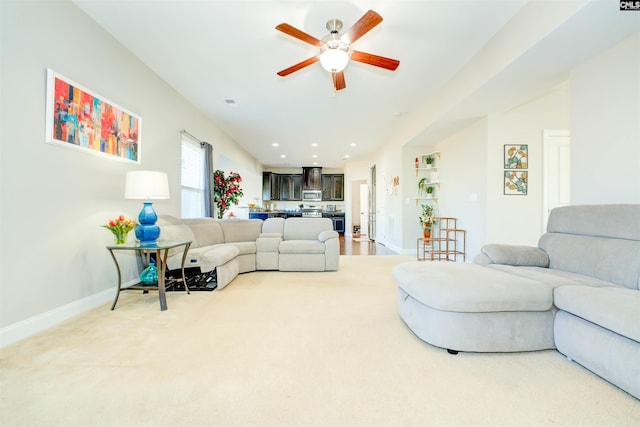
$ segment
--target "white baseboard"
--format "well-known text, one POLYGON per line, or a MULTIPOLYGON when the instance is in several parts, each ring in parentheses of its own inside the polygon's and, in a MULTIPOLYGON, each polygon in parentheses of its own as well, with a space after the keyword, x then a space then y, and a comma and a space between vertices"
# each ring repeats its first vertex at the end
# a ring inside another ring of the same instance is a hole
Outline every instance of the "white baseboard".
MULTIPOLYGON (((103 291, 32 317, 0 329, 0 348, 2 348, 47 329, 105 303, 113 300, 116 291, 115 287, 103 291)), ((128 286, 130 284, 124 284, 124 286, 128 286)), ((131 284, 136 283, 133 280, 131 284)))
POLYGON ((404 254, 402 255, 410 254, 410 253, 405 251, 411 251, 409 250, 404 250, 403 248, 380 239, 375 241, 383 245, 387 248, 399 254, 404 254))

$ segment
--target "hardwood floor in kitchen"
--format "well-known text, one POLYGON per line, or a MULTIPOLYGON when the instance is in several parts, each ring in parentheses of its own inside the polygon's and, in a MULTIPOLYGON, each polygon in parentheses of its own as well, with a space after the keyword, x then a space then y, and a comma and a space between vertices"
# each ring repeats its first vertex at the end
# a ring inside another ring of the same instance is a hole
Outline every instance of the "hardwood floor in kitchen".
POLYGON ((362 241, 356 240, 349 236, 340 235, 340 255, 397 255, 397 253, 387 248, 383 245, 370 240, 362 241))

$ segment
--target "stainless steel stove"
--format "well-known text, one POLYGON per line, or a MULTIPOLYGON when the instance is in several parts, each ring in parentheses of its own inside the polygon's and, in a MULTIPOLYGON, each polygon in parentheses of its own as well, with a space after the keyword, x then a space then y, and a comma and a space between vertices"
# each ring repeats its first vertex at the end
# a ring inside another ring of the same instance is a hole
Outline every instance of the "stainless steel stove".
POLYGON ((302 208, 302 217, 305 218, 317 218, 322 217, 322 208, 313 206, 315 207, 306 207, 302 208))

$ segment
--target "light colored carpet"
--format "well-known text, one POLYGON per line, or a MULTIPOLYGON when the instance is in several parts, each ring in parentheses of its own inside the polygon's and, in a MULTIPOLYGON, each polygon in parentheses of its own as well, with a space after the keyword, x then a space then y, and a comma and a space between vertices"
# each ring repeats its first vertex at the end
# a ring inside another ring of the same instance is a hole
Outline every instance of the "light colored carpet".
POLYGON ((1 350, 1 377, 0 424, 4 426, 284 426, 573 425, 640 426, 640 402, 554 351, 510 354, 460 354, 454 357, 417 339, 400 320, 396 310, 396 289, 390 274, 394 265, 414 257, 394 256, 342 256, 340 272, 316 273, 255 272, 241 275, 221 292, 168 293, 168 312, 159 312, 157 293, 124 292, 114 312, 105 305, 50 330, 1 350))

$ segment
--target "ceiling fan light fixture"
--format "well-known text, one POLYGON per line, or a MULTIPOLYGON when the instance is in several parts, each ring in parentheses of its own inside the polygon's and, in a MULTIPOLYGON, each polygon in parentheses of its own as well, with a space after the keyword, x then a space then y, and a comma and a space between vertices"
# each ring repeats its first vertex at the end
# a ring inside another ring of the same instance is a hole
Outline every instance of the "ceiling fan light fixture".
POLYGON ((320 62, 323 68, 328 71, 333 73, 343 71, 347 64, 349 60, 349 56, 347 52, 339 48, 330 48, 325 50, 324 50, 320 56, 320 62))

